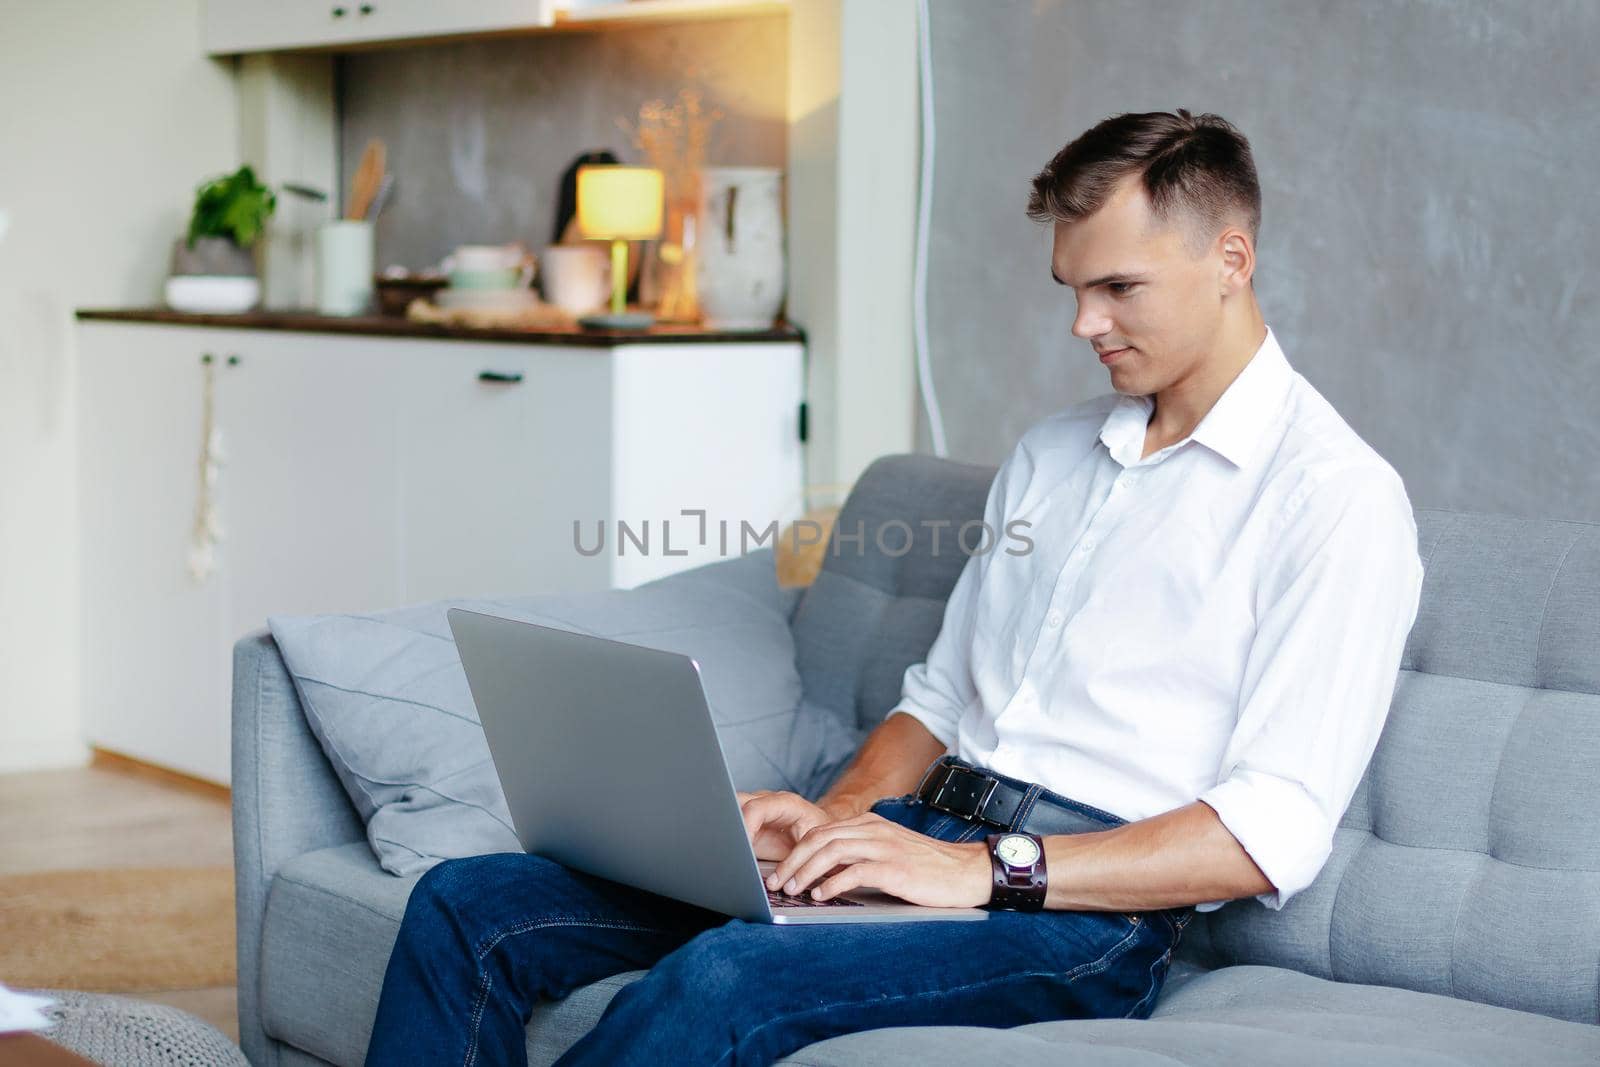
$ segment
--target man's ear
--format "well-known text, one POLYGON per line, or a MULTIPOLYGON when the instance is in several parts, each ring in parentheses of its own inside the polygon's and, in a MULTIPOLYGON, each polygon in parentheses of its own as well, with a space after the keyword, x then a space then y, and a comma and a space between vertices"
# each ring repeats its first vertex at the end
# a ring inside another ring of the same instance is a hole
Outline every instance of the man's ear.
POLYGON ((1219 236, 1221 255, 1219 277, 1219 295, 1226 297, 1249 288, 1253 277, 1255 258, 1253 241, 1245 231, 1230 227, 1219 236))

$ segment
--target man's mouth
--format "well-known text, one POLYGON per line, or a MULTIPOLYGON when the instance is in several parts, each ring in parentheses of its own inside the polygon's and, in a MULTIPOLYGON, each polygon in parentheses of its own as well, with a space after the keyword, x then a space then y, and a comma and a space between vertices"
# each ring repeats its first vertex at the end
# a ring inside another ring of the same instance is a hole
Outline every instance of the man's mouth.
POLYGON ((1096 350, 1102 364, 1109 364, 1127 352, 1131 351, 1131 348, 1124 347, 1122 348, 1107 350, 1096 350))

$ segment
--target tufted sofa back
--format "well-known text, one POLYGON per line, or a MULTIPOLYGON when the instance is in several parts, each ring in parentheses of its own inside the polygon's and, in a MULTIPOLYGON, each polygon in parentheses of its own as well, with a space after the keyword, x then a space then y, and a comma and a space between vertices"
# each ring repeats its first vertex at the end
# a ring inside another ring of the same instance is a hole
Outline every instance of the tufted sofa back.
MULTIPOLYGON (((1410 636, 1388 721, 1371 765, 1338 831, 1332 856, 1316 882, 1276 913, 1252 901, 1237 902, 1191 924, 1184 952, 1203 965, 1270 964, 1342 981, 1398 986, 1534 1011, 1574 1021, 1600 1022, 1600 525, 1418 510, 1419 548, 1426 572, 1418 618, 1410 636)), ((943 606, 967 556, 954 546, 953 529, 981 516, 995 469, 906 454, 880 459, 864 472, 842 510, 822 571, 797 605, 792 621, 805 696, 814 703, 870 727, 895 707, 904 669, 924 657, 942 622, 943 606), (947 520, 936 556, 929 521, 947 520), (848 536, 865 527, 859 551, 848 536), (905 553, 903 525, 914 535, 905 553)))
MULTIPOLYGON (((899 703, 904 670, 925 657, 939 631, 946 601, 968 557, 955 543, 959 525, 982 517, 996 468, 963 464, 922 455, 882 456, 862 472, 836 520, 821 569, 796 606, 791 625, 805 700, 867 729, 880 723, 899 703)), ((976 545, 974 530, 967 543, 976 545)))
POLYGON ((1400 986, 1593 1023, 1600 1022, 1600 526, 1418 509, 1416 516, 1425 575, 1418 617, 1409 638, 1389 718, 1370 767, 1337 832, 1333 853, 1316 882, 1277 913, 1250 903, 1234 903, 1194 925, 1196 955, 1209 964, 1266 963, 1343 981, 1400 986))

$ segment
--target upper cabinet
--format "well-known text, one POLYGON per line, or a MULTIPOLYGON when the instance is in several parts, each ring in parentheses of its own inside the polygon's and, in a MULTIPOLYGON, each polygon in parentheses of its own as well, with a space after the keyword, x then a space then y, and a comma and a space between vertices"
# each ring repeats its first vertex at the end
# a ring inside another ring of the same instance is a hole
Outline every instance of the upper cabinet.
POLYGON ((206 0, 203 17, 205 50, 212 55, 281 51, 322 51, 488 34, 594 28, 645 21, 673 21, 742 15, 780 14, 788 10, 786 0, 453 0, 206 0))
POLYGON ((325 49, 385 42, 535 28, 551 24, 557 0, 452 0, 446 4, 434 0, 206 0, 204 36, 206 51, 212 55, 298 49, 325 49))

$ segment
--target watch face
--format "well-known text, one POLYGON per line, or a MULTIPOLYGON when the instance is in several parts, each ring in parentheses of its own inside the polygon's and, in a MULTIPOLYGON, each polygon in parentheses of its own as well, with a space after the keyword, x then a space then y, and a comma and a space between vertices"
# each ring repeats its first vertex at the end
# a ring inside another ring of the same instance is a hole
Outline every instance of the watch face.
POLYGON ((996 853, 1006 866, 1025 868, 1032 867, 1039 857, 1039 848, 1031 838, 1018 834, 1003 836, 996 844, 996 853))

